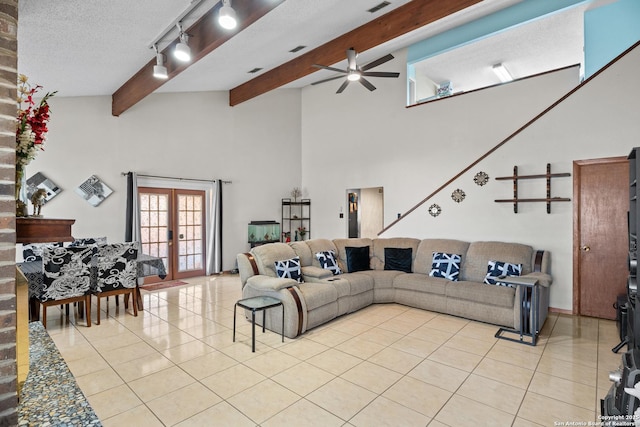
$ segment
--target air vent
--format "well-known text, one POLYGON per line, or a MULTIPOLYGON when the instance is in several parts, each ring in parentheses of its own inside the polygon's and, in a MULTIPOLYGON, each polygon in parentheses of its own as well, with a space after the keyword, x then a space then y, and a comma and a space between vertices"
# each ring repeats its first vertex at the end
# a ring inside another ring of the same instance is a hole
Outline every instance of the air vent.
POLYGON ((368 12, 373 13, 374 13, 390 5, 391 3, 387 1, 383 1, 383 2, 379 4, 368 10, 368 12))
POLYGON ((294 53, 295 53, 305 48, 306 48, 306 46, 300 45, 290 50, 289 52, 294 53))
POLYGON ((256 73, 264 68, 255 68, 247 72, 251 74, 256 73))

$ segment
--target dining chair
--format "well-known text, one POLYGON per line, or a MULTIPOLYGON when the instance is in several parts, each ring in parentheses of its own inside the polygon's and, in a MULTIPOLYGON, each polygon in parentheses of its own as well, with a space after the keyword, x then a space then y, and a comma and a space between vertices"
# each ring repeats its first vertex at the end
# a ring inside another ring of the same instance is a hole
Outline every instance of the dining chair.
POLYGON ((42 249, 43 275, 43 284, 42 291, 35 295, 35 300, 38 304, 38 312, 41 305, 43 309, 42 323, 46 329, 47 307, 54 305, 67 305, 76 302, 84 302, 84 306, 87 323, 87 327, 91 326, 90 312, 91 294, 91 265, 93 256, 96 248, 90 247, 47 247, 42 249))
MULTIPOLYGON (((137 248, 135 243, 117 243, 97 246, 97 277, 91 293, 97 297, 97 325, 100 325, 101 314, 100 301, 102 297, 116 296, 121 294, 125 294, 125 311, 128 307, 127 298, 130 294, 133 302, 133 315, 137 317, 136 285, 137 287, 137 248)), ((107 304, 107 317, 108 315, 108 302, 107 304)))

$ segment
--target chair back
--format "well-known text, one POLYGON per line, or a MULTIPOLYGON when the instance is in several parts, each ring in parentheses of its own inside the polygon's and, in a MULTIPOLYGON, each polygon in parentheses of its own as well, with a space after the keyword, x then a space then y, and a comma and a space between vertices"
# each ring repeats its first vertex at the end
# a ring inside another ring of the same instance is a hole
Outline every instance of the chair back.
POLYGON ((95 286, 94 292, 103 292, 125 288, 135 288, 137 283, 137 257, 138 251, 135 243, 128 242, 102 245, 98 246, 97 255, 97 280, 95 286))
POLYGON ((42 302, 54 300, 60 300, 87 295, 91 290, 91 267, 92 259, 96 249, 92 247, 46 247, 42 249, 43 275, 43 290, 37 297, 42 302))

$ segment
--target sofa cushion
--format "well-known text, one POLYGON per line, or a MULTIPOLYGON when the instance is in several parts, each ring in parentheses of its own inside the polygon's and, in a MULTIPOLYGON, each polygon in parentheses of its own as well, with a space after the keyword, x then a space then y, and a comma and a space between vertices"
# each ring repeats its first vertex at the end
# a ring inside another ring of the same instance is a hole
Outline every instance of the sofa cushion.
POLYGON ((290 246, 285 243, 276 242, 274 243, 257 246, 251 249, 251 253, 253 254, 258 268, 259 274, 266 275, 272 277, 277 277, 275 269, 275 261, 290 259, 296 256, 295 251, 290 246))
POLYGON ((294 251, 297 256, 299 256, 301 263, 301 267, 309 266, 313 265, 313 260, 314 256, 309 247, 305 241, 299 241, 295 242, 290 242, 289 245, 294 251))
POLYGON ((358 274, 366 275, 372 279, 374 289, 393 288, 394 281, 397 276, 408 274, 403 272, 395 270, 368 270, 359 272, 358 274))
POLYGON ((463 281, 455 282, 448 281, 445 288, 445 293, 448 298, 454 298, 477 302, 484 304, 494 305, 504 307, 514 307, 515 288, 489 285, 478 282, 463 281))
POLYGON ((370 251, 370 246, 364 246, 362 247, 346 247, 347 271, 350 272, 354 272, 370 270, 370 259, 369 255, 370 251))
MULTIPOLYGON (((385 250, 389 248, 412 248, 412 264, 415 257, 420 240, 413 238, 406 238, 396 237, 394 238, 381 238, 373 239, 372 243, 371 264, 371 268, 377 270, 381 270, 385 269, 385 250)), ((411 265, 411 269, 413 269, 413 265, 411 265)), ((355 246, 354 244, 349 246, 355 246)))
POLYGON ((297 286, 303 295, 307 308, 309 311, 333 302, 336 302, 338 297, 338 292, 332 284, 320 282, 306 282, 297 286))
POLYGON ((303 282, 299 257, 295 257, 290 259, 284 260, 275 261, 274 264, 277 276, 280 278, 287 278, 295 280, 300 283, 303 282))
POLYGON ((369 273, 369 271, 365 272, 351 273, 345 273, 333 279, 338 279, 331 283, 347 281, 350 287, 350 295, 356 295, 365 292, 373 290, 374 286, 374 278, 365 273, 369 273))
POLYGON ((487 265, 490 260, 498 260, 515 264, 522 264, 522 275, 526 275, 532 271, 531 263, 534 251, 531 246, 515 243, 493 242, 475 242, 470 244, 465 258, 463 258, 460 276, 460 280, 476 282, 483 282, 487 272, 487 265))
POLYGON ((453 281, 458 281, 459 271, 460 269, 461 255, 457 254, 451 254, 439 252, 434 252, 432 256, 432 269, 429 274, 429 276, 442 278, 453 281))
MULTIPOLYGON (((461 266, 465 265, 466 254, 470 243, 462 241, 449 239, 423 239, 419 245, 415 257, 413 272, 418 273, 429 274, 432 269, 432 256, 434 252, 457 254, 461 254, 461 266)), ((484 270, 482 277, 479 281, 481 282, 484 277, 484 270)))
POLYGON ((522 269, 522 264, 514 264, 497 261, 489 260, 487 268, 487 273, 484 280, 484 283, 494 285, 513 287, 515 287, 515 285, 508 284, 495 279, 496 277, 503 276, 520 276, 522 269))
POLYGON ((335 275, 341 274, 342 272, 337 263, 336 255, 334 251, 330 250, 331 251, 324 251, 316 253, 315 255, 319 262, 321 267, 325 269, 329 270, 335 275))
POLYGON ((393 286, 397 289, 402 289, 429 293, 445 295, 446 285, 449 282, 445 279, 433 277, 423 274, 410 273, 412 274, 403 274, 398 276, 394 279, 393 286))
POLYGON ((401 271, 407 273, 411 273, 412 265, 412 261, 413 248, 388 248, 384 248, 384 270, 392 270, 401 271))

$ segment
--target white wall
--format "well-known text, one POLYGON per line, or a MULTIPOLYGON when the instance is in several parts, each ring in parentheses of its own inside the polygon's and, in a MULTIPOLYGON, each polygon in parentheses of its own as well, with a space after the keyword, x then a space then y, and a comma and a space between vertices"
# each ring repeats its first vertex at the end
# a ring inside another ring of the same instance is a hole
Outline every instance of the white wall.
MULTIPOLYGON (((406 82, 404 78, 405 51, 395 52, 396 59, 386 64, 385 71, 402 71, 400 79, 371 79, 379 89, 370 93, 358 84, 352 84, 340 96, 334 93, 339 82, 307 87, 302 91, 302 183, 312 200, 315 235, 329 238, 346 237, 346 219, 338 219, 346 189, 383 186, 385 191, 385 224, 389 224, 459 172, 578 84, 578 69, 574 68, 431 103, 408 109, 404 107, 406 82)), ((514 214, 512 204, 497 204, 494 200, 512 197, 511 181, 495 181, 495 176, 509 176, 516 164, 521 174, 545 173, 546 163, 551 163, 553 172, 572 172, 573 160, 627 155, 633 146, 640 145, 640 104, 637 71, 640 67, 639 49, 587 85, 549 114, 516 137, 388 231, 383 236, 440 237, 467 240, 498 240, 520 242, 552 251, 554 282, 551 293, 551 306, 562 309, 572 309, 572 203, 555 203, 548 215, 544 203, 519 204, 519 214, 514 214), (480 171, 486 171, 492 179, 485 187, 474 185, 473 176, 480 171), (466 191, 466 199, 459 205, 449 197, 456 187, 466 191), (426 210, 433 202, 442 206, 442 214, 435 219, 426 210)), ((521 197, 545 197, 545 180, 521 181, 521 197)), ((559 178, 552 181, 552 196, 572 197, 572 178, 559 178)))
POLYGON ((124 240, 126 181, 120 172, 135 171, 145 174, 202 179, 221 179, 233 181, 223 187, 224 219, 223 269, 234 269, 236 253, 248 251, 247 224, 252 220, 279 220, 281 214, 279 200, 301 183, 300 144, 301 103, 299 90, 278 90, 233 108, 228 106, 227 92, 215 92, 151 95, 119 117, 111 116, 111 97, 51 98, 52 113, 46 149, 27 168, 27 177, 41 171, 64 190, 43 207, 43 214, 50 218, 76 218, 72 233, 77 237, 105 235, 113 242, 124 240), (94 173, 115 191, 99 207, 92 207, 74 192, 75 188, 94 173))

